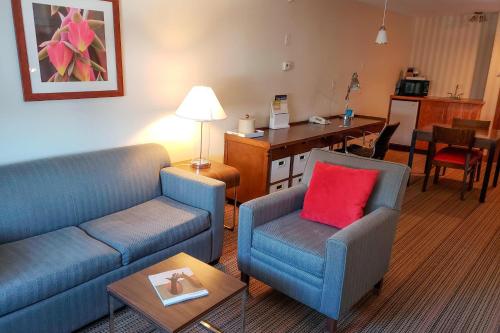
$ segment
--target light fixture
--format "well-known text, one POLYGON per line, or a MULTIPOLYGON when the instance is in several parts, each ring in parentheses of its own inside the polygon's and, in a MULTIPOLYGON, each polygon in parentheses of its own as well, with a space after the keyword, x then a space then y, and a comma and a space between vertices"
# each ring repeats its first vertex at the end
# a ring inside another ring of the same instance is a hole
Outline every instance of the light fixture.
POLYGON ((201 169, 210 167, 211 164, 209 160, 202 157, 203 143, 203 128, 204 122, 208 122, 225 119, 227 116, 216 96, 212 88, 204 86, 194 86, 188 93, 179 107, 176 111, 176 115, 180 117, 200 122, 200 148, 199 157, 192 160, 191 165, 194 168, 201 169))
POLYGON ((376 39, 376 44, 383 45, 387 44, 388 42, 388 38, 386 29, 385 24, 386 15, 387 11, 387 6, 388 0, 385 0, 384 14, 383 17, 382 25, 379 31, 378 32, 376 39))
POLYGON ((359 80, 359 77, 357 72, 354 72, 351 78, 350 84, 348 86, 347 95, 346 93, 345 102, 345 110, 348 110, 349 106, 350 99, 350 95, 352 91, 358 91, 362 88, 361 87, 359 80))

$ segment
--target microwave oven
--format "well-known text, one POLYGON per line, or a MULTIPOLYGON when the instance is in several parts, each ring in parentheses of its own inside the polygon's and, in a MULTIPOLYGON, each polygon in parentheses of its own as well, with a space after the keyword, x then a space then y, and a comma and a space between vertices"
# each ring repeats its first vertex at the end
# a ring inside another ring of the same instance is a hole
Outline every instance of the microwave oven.
POLYGON ((398 83, 395 94, 398 96, 408 96, 423 97, 428 95, 429 91, 430 81, 428 80, 423 80, 402 79, 398 83))

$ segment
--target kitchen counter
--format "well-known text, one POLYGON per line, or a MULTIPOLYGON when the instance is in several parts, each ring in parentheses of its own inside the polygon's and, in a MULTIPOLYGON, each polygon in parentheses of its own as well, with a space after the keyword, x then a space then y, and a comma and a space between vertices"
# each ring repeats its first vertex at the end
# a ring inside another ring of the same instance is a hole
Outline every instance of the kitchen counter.
POLYGON ((401 96, 392 95, 390 99, 397 100, 411 101, 415 101, 422 102, 420 101, 436 102, 457 103, 466 104, 470 104, 483 105, 486 103, 482 100, 476 99, 468 99, 466 98, 456 99, 448 97, 437 97, 431 96, 423 97, 401 96))

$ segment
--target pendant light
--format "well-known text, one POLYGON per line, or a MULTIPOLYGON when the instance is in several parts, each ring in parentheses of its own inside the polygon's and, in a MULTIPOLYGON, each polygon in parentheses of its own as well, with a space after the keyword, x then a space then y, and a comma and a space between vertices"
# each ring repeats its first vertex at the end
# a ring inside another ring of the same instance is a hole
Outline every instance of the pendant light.
POLYGON ((379 31, 378 32, 376 39, 376 44, 383 45, 387 44, 388 43, 388 39, 387 32, 385 26, 385 22, 387 10, 387 6, 388 0, 385 0, 385 3, 384 12, 382 25, 379 31))

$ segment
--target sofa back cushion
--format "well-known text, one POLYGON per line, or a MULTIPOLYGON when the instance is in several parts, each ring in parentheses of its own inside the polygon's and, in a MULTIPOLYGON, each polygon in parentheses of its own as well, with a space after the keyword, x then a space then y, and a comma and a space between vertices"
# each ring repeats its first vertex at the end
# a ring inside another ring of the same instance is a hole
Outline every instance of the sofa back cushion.
POLYGON ((308 160, 304 174, 303 180, 305 184, 309 185, 314 167, 317 161, 338 165, 351 168, 375 170, 380 171, 373 191, 365 207, 365 215, 381 207, 385 207, 400 210, 407 184, 410 170, 407 166, 401 164, 360 157, 348 154, 319 150, 321 149, 313 149, 308 160))
POLYGON ((162 146, 154 144, 148 144, 100 151, 13 164, 0 167, 0 244, 18 240, 52 231, 63 227, 75 225, 125 209, 152 199, 161 195, 160 170, 169 165, 168 155, 162 146))

